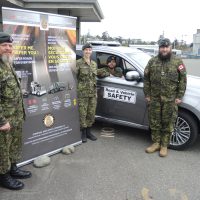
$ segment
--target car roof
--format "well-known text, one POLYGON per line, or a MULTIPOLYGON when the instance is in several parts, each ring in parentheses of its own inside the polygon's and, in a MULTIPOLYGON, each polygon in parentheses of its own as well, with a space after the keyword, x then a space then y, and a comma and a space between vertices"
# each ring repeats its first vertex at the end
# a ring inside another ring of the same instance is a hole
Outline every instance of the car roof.
POLYGON ((106 46, 121 46, 121 44, 117 41, 102 41, 96 40, 92 40, 90 41, 86 41, 89 43, 93 45, 94 46, 101 46, 99 45, 106 46))
MULTIPOLYGON (((138 53, 142 52, 142 51, 135 48, 126 47, 122 46, 114 46, 116 47, 108 46, 93 46, 93 51, 110 51, 124 53, 138 53)), ((82 48, 82 45, 76 45, 76 49, 79 50, 83 49, 82 48)))

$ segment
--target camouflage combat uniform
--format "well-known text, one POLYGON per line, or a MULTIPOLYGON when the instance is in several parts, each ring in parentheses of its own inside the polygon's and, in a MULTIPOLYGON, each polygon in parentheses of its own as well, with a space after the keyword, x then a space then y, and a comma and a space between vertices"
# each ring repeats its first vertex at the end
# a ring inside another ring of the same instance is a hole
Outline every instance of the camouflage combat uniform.
POLYGON ((118 77, 122 77, 123 75, 121 68, 117 67, 113 70, 115 71, 113 72, 108 68, 110 67, 104 67, 99 69, 98 68, 97 73, 98 77, 107 77, 111 75, 112 76, 118 77))
POLYGON ((89 66, 87 63, 84 59, 85 58, 82 58, 78 60, 76 65, 77 69, 77 76, 78 84, 77 88, 78 98, 79 107, 80 121, 81 128, 84 128, 91 127, 94 122, 97 102, 96 80, 97 70, 97 66, 95 62, 91 60, 91 64, 89 66))
POLYGON ((186 87, 186 70, 182 60, 173 56, 169 60, 163 61, 157 56, 150 60, 145 69, 144 74, 144 91, 145 97, 150 97, 149 110, 149 120, 150 126, 152 133, 152 139, 154 143, 159 143, 164 147, 168 146, 170 141, 171 133, 173 131, 175 122, 177 117, 178 109, 177 105, 175 103, 175 98, 181 99, 184 95, 186 87))
POLYGON ((25 117, 24 107, 23 104, 23 100, 19 82, 17 76, 12 67, 5 64, 0 60, 0 126, 2 126, 9 122, 11 127, 10 131, 0 131, 0 174, 5 174, 10 169, 11 163, 17 163, 21 157, 22 139, 22 123, 25 117))

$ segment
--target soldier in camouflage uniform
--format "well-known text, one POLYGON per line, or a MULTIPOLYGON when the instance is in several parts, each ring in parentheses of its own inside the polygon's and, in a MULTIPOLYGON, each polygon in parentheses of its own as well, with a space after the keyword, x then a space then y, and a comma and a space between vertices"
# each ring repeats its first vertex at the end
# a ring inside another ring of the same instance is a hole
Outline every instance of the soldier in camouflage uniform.
POLYGON ((97 140, 97 139, 91 132, 91 127, 95 120, 95 116, 97 101, 96 79, 97 71, 97 67, 96 63, 92 60, 91 59, 92 49, 92 45, 87 43, 82 47, 83 53, 83 58, 77 60, 77 65, 76 63, 78 85, 77 88, 78 98, 80 121, 82 136, 82 140, 83 142, 87 142, 87 138, 91 140, 97 140))
POLYGON ((99 78, 101 78, 111 76, 118 77, 122 77, 123 75, 121 68, 117 67, 116 66, 116 57, 112 56, 109 56, 107 60, 107 67, 105 67, 98 69, 97 74, 99 78))
POLYGON ((151 131, 153 143, 151 146, 146 149, 146 153, 152 153, 160 150, 160 156, 163 157, 167 156, 167 148, 169 144, 172 131, 173 131, 175 122, 177 117, 178 108, 178 104, 180 104, 185 92, 186 86, 186 70, 182 60, 172 55, 170 39, 165 38, 159 41, 159 55, 151 59, 147 65, 144 72, 144 92, 149 108, 149 120, 151 131))
POLYGON ((18 190, 23 188, 25 184, 15 178, 27 178, 31 176, 30 172, 19 169, 16 164, 21 157, 22 141, 22 123, 25 117, 25 114, 23 104, 23 100, 19 82, 16 74, 12 66, 12 38, 7 33, 0 32, 0 184, 4 187, 10 189, 18 190))

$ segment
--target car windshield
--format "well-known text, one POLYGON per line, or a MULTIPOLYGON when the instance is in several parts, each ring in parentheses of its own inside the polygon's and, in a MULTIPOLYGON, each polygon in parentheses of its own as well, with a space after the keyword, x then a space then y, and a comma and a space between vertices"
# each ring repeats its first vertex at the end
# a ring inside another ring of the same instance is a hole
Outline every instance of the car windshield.
POLYGON ((143 52, 139 52, 135 53, 134 52, 132 53, 126 53, 126 55, 127 55, 136 62, 144 69, 146 66, 151 57, 151 56, 143 52))

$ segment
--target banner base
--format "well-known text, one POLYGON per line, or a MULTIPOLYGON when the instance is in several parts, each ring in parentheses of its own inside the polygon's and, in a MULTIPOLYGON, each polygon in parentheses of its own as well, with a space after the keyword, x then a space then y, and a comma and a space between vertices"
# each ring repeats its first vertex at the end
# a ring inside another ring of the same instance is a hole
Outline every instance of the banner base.
MULTIPOLYGON (((19 163, 16 165, 19 167, 29 164, 34 161, 37 157, 36 157, 34 158, 33 158, 29 160, 19 163)), ((60 152, 61 152, 61 151, 63 148, 64 147, 60 148, 51 152, 44 154, 43 155, 51 156, 60 152)), ((67 146, 77 146, 82 144, 82 141, 81 141, 74 143, 67 146)))

